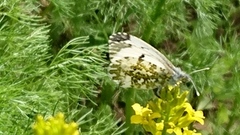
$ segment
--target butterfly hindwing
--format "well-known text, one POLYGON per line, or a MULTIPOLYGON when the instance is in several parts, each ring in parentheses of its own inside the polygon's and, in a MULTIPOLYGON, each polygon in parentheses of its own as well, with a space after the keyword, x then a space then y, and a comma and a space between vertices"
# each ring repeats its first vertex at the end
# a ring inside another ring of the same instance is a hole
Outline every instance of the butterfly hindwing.
POLYGON ((160 82, 164 81, 165 79, 169 78, 168 73, 165 72, 166 70, 160 68, 155 65, 140 58, 130 57, 125 57, 120 60, 115 61, 110 64, 109 69, 109 73, 112 79, 123 87, 132 87, 145 89, 149 89, 158 87, 160 82))

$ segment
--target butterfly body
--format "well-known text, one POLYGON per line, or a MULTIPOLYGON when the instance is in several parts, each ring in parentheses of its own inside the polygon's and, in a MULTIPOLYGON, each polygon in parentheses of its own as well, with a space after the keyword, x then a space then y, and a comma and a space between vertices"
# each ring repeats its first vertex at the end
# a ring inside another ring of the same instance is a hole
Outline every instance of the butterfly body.
POLYGON ((144 41, 134 36, 130 35, 126 33, 117 33, 109 36, 109 51, 110 63, 108 71, 111 78, 122 87, 126 88, 131 87, 143 89, 154 89, 162 86, 165 82, 174 83, 184 80, 191 80, 189 76, 179 68, 174 66, 165 56, 153 47, 144 41))

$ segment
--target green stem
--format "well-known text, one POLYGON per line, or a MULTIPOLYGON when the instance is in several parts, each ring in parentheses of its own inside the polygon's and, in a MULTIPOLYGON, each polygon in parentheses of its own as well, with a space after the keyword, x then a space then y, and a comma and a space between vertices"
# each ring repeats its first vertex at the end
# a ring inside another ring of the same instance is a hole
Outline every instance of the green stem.
MULTIPOLYGON (((167 125, 168 127, 168 122, 171 108, 172 107, 167 105, 166 107, 166 111, 163 113, 166 113, 161 115, 165 116, 164 123, 164 128, 162 132, 162 135, 167 135, 167 127, 168 129, 167 125)), ((167 90, 169 89, 162 89, 165 91, 165 95, 167 95, 171 93, 167 90)), ((165 102, 168 102, 168 100, 164 99, 165 102)), ((169 104, 171 103, 166 103, 169 104)))
POLYGON ((126 106, 125 110, 126 122, 125 127, 128 128, 126 132, 125 131, 125 135, 128 135, 133 134, 133 125, 131 123, 130 119, 133 114, 133 110, 131 106, 134 104, 135 96, 135 90, 133 89, 130 89, 126 90, 126 94, 125 92, 126 97, 125 102, 126 100, 126 106))

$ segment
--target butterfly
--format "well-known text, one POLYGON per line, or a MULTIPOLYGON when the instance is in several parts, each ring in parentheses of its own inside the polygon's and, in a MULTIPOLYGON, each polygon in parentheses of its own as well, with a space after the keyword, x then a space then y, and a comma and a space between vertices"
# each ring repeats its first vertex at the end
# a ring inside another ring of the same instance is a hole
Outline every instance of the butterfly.
MULTIPOLYGON (((176 67, 161 53, 156 49, 144 41, 132 35, 126 34, 128 33, 120 32, 113 34, 109 37, 109 54, 110 62, 108 70, 109 75, 112 79, 115 82, 124 88, 130 88, 130 87, 142 89, 157 89, 161 90, 162 85, 166 83, 166 82, 175 84, 179 81, 189 81, 194 84, 190 76, 184 72, 178 67, 176 67)), ((197 89, 195 94, 200 95, 197 89)))

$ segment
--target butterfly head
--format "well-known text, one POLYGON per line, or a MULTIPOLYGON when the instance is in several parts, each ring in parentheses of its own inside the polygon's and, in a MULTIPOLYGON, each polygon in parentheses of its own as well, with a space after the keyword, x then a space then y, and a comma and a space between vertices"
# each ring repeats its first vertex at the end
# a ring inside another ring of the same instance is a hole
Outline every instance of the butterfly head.
POLYGON ((185 82, 187 82, 191 81, 191 78, 187 73, 183 72, 180 68, 176 67, 174 68, 175 74, 173 76, 173 80, 176 82, 180 81, 185 82))
POLYGON ((173 80, 176 82, 181 81, 184 83, 191 82, 196 92, 196 95, 199 96, 200 96, 200 94, 196 87, 196 86, 191 77, 191 76, 181 70, 181 69, 177 67, 174 69, 176 74, 173 76, 173 80))

